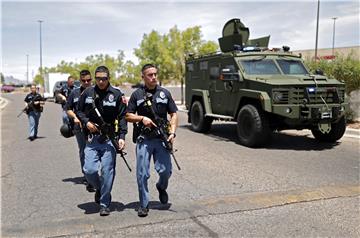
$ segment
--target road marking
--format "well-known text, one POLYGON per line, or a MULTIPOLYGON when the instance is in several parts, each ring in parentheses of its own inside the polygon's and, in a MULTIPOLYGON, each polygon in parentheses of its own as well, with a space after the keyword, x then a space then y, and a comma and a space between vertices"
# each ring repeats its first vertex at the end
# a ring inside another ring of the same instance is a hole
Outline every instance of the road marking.
POLYGON ((266 208, 291 204, 303 202, 307 202, 342 197, 351 197, 360 195, 360 185, 340 185, 338 186, 324 186, 316 188, 274 192, 249 193, 245 194, 233 195, 203 199, 196 202, 199 205, 205 206, 207 208, 224 208, 224 206, 230 206, 232 210, 250 210, 266 208))
POLYGON ((0 110, 4 109, 8 103, 8 100, 2 97, 0 97, 0 110))

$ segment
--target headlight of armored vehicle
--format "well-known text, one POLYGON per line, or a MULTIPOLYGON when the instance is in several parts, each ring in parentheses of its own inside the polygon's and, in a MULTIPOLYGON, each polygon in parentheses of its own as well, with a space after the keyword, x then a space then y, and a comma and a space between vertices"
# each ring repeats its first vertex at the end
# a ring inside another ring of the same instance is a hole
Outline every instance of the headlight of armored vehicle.
POLYGON ((288 89, 273 89, 272 94, 272 98, 274 103, 287 103, 288 97, 288 89))
POLYGON ((274 92, 273 94, 273 98, 274 102, 281 102, 281 101, 283 98, 283 93, 281 92, 274 92))

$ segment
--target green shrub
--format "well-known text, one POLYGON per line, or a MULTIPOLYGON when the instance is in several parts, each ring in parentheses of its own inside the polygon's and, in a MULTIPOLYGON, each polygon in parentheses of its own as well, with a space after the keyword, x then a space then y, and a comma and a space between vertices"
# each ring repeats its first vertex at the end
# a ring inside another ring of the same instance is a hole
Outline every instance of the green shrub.
POLYGON ((346 90, 347 94, 355 90, 360 89, 360 60, 356 57, 354 52, 352 52, 347 56, 337 54, 335 60, 324 60, 322 59, 318 61, 305 60, 305 64, 307 65, 311 72, 314 72, 317 68, 323 71, 325 75, 329 77, 338 79, 340 81, 345 83, 346 90))

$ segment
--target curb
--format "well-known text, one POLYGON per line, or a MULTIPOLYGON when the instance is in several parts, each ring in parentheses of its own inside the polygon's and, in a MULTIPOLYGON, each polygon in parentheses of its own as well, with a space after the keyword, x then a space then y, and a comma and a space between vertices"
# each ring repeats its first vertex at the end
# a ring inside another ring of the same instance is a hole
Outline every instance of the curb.
POLYGON ((355 129, 347 127, 345 132, 344 136, 349 137, 356 138, 360 138, 360 129, 355 129))

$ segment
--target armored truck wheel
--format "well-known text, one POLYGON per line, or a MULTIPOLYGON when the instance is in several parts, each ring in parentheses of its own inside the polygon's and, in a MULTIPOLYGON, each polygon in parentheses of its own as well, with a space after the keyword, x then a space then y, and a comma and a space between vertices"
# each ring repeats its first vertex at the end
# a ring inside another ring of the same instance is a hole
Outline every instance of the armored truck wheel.
POLYGON ((196 101, 192 103, 190 115, 191 121, 191 129, 197 132, 207 132, 209 131, 211 127, 212 119, 210 118, 205 117, 205 112, 201 102, 197 101, 196 101))
POLYGON ((270 137, 271 133, 268 120, 264 112, 256 108, 255 106, 249 104, 242 107, 238 115, 237 120, 237 132, 240 143, 246 146, 251 147, 257 147, 262 145, 266 143, 270 137))
POLYGON ((321 132, 318 128, 315 128, 311 130, 313 135, 318 141, 325 142, 335 142, 341 138, 344 134, 346 129, 346 124, 345 119, 343 116, 338 122, 334 123, 331 124, 331 129, 329 133, 325 134, 321 132))

